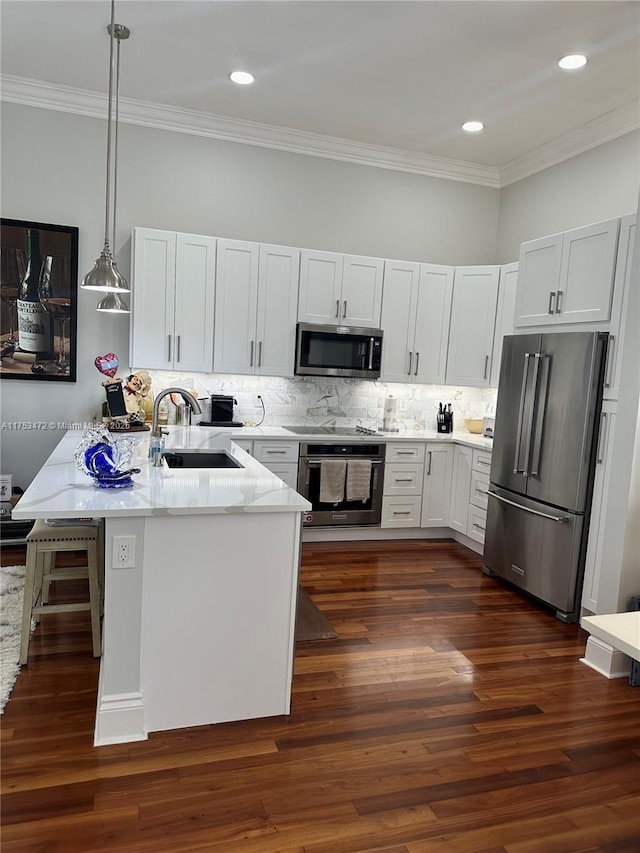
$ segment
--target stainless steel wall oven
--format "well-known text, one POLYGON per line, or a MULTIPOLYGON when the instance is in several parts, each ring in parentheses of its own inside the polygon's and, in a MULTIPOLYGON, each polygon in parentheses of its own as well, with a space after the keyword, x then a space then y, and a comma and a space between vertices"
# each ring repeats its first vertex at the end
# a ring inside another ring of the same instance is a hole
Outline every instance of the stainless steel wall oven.
POLYGON ((385 450, 385 444, 301 443, 300 450, 298 476, 298 491, 312 503, 312 510, 303 517, 304 527, 322 526, 379 525, 381 520, 385 450), (320 501, 321 470, 323 460, 342 458, 347 460, 367 459, 371 460, 371 469, 368 500, 347 501, 346 499, 332 503, 324 503, 320 501))

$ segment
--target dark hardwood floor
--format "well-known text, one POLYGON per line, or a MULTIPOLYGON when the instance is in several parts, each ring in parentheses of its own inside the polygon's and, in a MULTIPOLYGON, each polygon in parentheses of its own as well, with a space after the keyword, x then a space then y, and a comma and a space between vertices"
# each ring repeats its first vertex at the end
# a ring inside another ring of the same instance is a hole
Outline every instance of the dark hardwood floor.
MULTIPOLYGON (((291 716, 152 734, 146 742, 94 748, 92 744, 98 665, 92 657, 88 613, 45 616, 32 641, 29 666, 22 670, 2 719, 2 850, 82 853, 106 851, 245 853, 596 853, 640 852, 640 691, 621 679, 609 681, 579 662, 587 636, 575 625, 565 625, 493 579, 482 576, 479 557, 452 541, 306 544, 301 582, 338 631, 339 639, 298 645, 291 716)), ((5 552, 3 564, 24 562, 24 554, 5 552)))

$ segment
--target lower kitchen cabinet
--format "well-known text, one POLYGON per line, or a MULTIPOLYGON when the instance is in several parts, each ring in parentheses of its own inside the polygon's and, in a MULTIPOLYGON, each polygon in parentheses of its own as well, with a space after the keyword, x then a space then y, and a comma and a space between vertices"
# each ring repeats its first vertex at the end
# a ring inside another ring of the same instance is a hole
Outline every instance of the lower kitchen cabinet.
POLYGON ((453 460, 451 495, 449 521, 449 526, 460 533, 467 534, 468 524, 469 499, 473 452, 470 447, 462 446, 455 446, 453 460))
POLYGON ((381 528, 412 528, 420 526, 421 504, 421 496, 395 497, 383 496, 381 528))
POLYGON ((420 527, 449 527, 449 520, 454 446, 436 442, 426 444, 426 460, 424 468, 423 495, 420 527))
POLYGON ((383 494, 390 497, 397 496, 420 496, 422 493, 423 475, 424 467, 422 463, 388 463, 385 465, 384 482, 384 490, 383 494))
POLYGON ((467 533, 468 537, 483 545, 485 536, 488 499, 487 495, 490 479, 491 453, 483 450, 473 449, 469 499, 467 533))
POLYGON ((253 443, 253 456, 274 474, 284 481, 290 487, 297 490, 298 474, 298 464, 299 442, 256 440, 253 443))

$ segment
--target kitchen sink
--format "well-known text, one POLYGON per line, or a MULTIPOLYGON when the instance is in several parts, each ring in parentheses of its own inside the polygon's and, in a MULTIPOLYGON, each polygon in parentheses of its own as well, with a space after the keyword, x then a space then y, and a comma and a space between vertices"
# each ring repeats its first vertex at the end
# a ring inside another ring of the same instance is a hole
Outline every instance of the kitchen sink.
POLYGON ((169 468, 183 468, 187 469, 202 468, 231 469, 244 467, 239 462, 224 451, 204 452, 175 450, 177 451, 168 451, 163 454, 163 458, 167 464, 169 468))

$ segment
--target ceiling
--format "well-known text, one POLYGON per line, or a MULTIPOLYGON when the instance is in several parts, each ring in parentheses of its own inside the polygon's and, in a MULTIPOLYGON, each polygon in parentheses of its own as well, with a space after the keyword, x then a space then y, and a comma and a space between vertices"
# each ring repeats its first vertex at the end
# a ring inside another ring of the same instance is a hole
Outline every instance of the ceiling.
MULTIPOLYGON (((184 130, 275 147, 500 186, 640 126, 640 3, 630 0, 438 0, 270 0, 222 2, 215 0, 118 0, 115 21, 131 28, 131 38, 122 44, 121 102, 123 120, 184 130), (563 72, 555 65, 560 55, 585 52, 590 62, 580 71, 563 72), (257 81, 251 86, 236 86, 227 79, 228 72, 238 68, 252 71, 257 81), (486 125, 482 134, 463 134, 461 122, 480 118, 486 125)), ((109 0, 4 0, 0 3, 2 96, 6 100, 104 116, 108 69, 109 0)))

